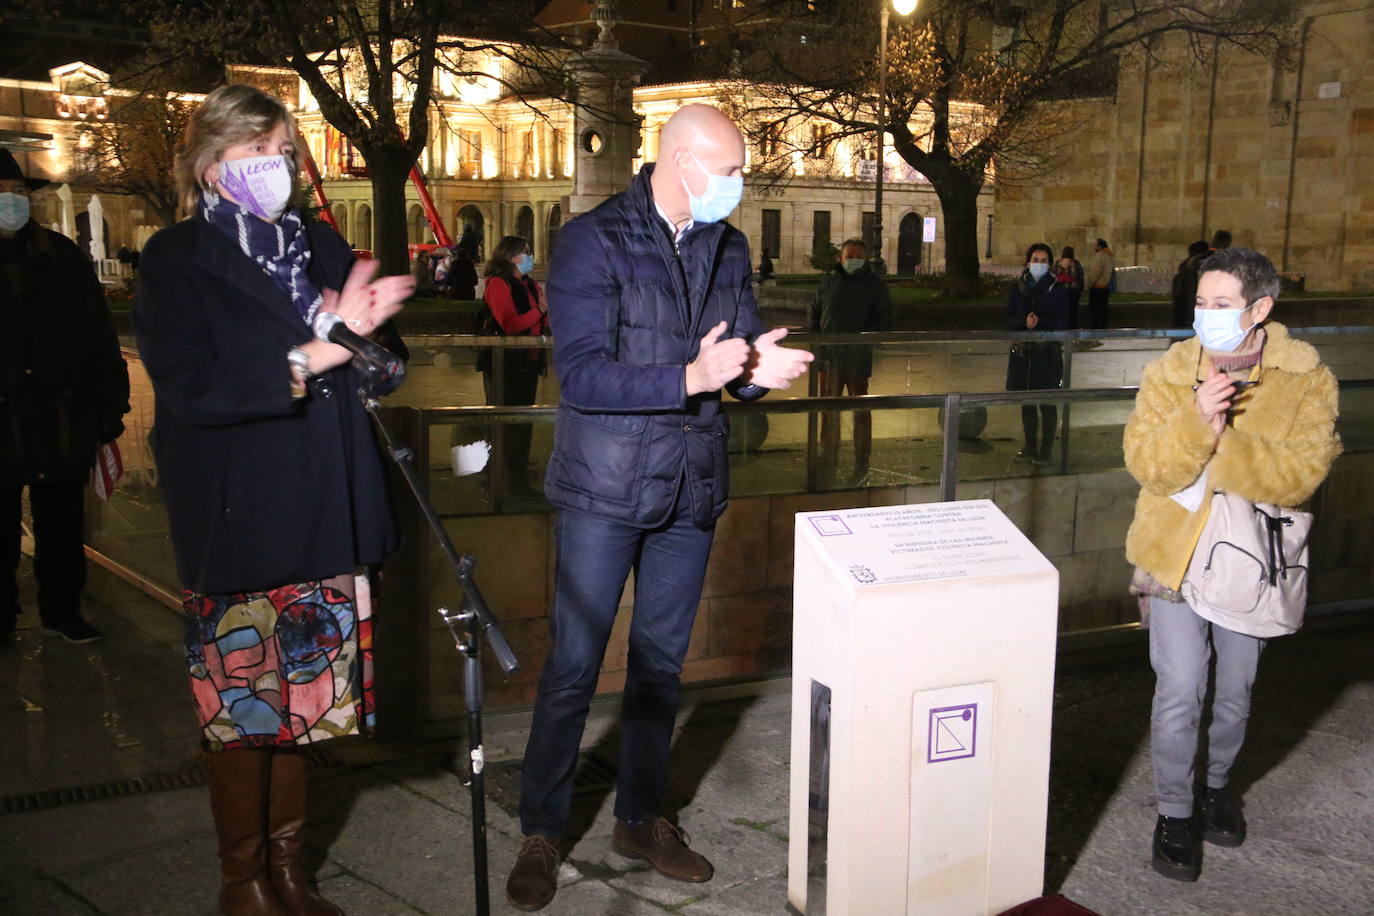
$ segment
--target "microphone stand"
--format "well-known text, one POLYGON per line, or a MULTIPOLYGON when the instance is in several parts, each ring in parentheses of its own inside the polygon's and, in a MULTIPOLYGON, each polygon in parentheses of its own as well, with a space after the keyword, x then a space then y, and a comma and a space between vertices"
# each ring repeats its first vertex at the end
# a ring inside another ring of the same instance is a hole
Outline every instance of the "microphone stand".
POLYGON ((506 674, 518 671, 519 664, 480 591, 473 575, 475 558, 457 553, 430 500, 422 488, 414 467, 412 450, 396 443, 381 418, 375 389, 386 377, 375 367, 360 359, 354 359, 353 364, 363 377, 357 392, 389 455, 402 475, 463 591, 463 607, 457 614, 444 607, 436 609, 454 637, 456 650, 463 656, 465 701, 469 744, 468 771, 471 802, 476 916, 489 916, 489 900, 482 734, 483 679, 481 653, 483 638, 489 643, 499 665, 506 674))

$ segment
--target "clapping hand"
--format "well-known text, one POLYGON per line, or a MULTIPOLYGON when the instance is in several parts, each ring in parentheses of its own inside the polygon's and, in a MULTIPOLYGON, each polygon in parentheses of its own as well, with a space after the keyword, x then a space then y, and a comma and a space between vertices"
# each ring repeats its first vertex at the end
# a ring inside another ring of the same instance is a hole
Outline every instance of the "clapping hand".
POLYGON ((688 396, 718 390, 743 373, 750 354, 748 342, 738 338, 720 339, 727 328, 727 322, 721 321, 716 325, 701 339, 697 357, 686 368, 686 392, 688 396))
POLYGON ((369 282, 381 265, 376 259, 357 259, 341 291, 322 290, 323 300, 320 311, 337 313, 351 330, 360 335, 369 336, 379 326, 398 312, 407 298, 414 292, 415 281, 407 275, 388 276, 369 282))
POLYGON ((807 366, 815 357, 810 351, 782 347, 777 343, 788 334, 787 328, 776 328, 757 337, 749 355, 749 359, 744 378, 748 383, 771 389, 785 389, 807 370, 807 366))
MULTIPOLYGON (((381 264, 376 259, 358 259, 354 264, 341 290, 323 289, 320 312, 332 312, 338 315, 349 329, 362 336, 371 336, 378 327, 396 314, 414 290, 414 280, 407 275, 388 276, 372 281, 381 264)), ((316 339, 300 347, 310 356, 310 371, 316 374, 346 363, 352 354, 341 346, 316 339)))
POLYGON ((1214 367, 1208 365, 1208 379, 1196 387, 1196 404, 1199 413, 1217 435, 1222 433, 1235 389, 1233 381, 1224 373, 1217 372, 1214 367))

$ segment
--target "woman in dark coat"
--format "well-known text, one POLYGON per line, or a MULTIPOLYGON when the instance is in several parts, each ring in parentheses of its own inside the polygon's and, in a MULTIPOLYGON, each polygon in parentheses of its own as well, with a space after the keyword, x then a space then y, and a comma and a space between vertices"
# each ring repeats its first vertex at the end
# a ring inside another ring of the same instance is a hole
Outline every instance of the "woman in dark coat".
POLYGON ((347 243, 290 205, 296 174, 294 120, 281 102, 247 86, 225 86, 211 93, 189 121, 173 168, 190 218, 155 235, 146 246, 133 318, 139 346, 156 394, 155 448, 184 598, 189 679, 200 720, 222 867, 221 909, 230 914, 341 912, 316 894, 303 867, 301 837, 306 811, 304 745, 359 731, 371 724, 371 605, 368 572, 396 542, 382 464, 369 421, 354 393, 360 379, 347 350, 321 338, 318 318, 333 312, 359 335, 377 333, 413 288, 408 277, 371 281, 376 261, 354 263, 347 243))
MULTIPOLYGON (((1026 265, 1010 292, 1006 315, 1006 328, 1015 331, 1069 329, 1072 325, 1068 293, 1051 270, 1052 250, 1044 242, 1029 246, 1026 255, 1026 265)), ((1063 372, 1062 343, 1052 340, 1017 341, 1011 348, 1006 386, 1009 391, 1060 388, 1063 372)), ((1057 416, 1056 405, 1047 404, 1023 404, 1022 417, 1025 445, 1016 457, 1041 466, 1048 465, 1053 446, 1057 416)))
MULTIPOLYGON (((540 285, 530 275, 535 263, 527 240, 519 236, 506 236, 497 244, 485 269, 486 283, 484 299, 501 334, 507 336, 539 336, 547 333, 547 310, 540 285)), ((547 356, 542 348, 507 348, 504 353, 503 392, 498 399, 491 366, 483 373, 488 404, 531 405, 535 403, 539 378, 546 372, 547 356)), ((528 464, 532 434, 532 424, 503 424, 504 462, 512 495, 537 498, 542 495, 530 485, 528 464)))

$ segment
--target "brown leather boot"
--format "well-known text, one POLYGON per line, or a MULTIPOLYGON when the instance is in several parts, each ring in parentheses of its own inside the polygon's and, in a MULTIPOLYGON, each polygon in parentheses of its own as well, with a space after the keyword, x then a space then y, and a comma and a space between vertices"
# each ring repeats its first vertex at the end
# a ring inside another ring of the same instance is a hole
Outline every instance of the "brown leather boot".
POLYGON ((225 916, 291 916, 272 888, 267 869, 266 820, 270 752, 262 749, 235 749, 209 753, 206 758, 211 807, 217 833, 222 877, 220 907, 225 916))
POLYGON ((269 875, 272 887, 281 901, 295 916, 344 916, 343 910, 319 895, 305 866, 302 836, 306 820, 306 779, 307 761, 302 754, 287 749, 272 752, 267 823, 269 875))
POLYGON ((508 880, 506 890, 508 902, 517 909, 528 911, 540 910, 552 900, 557 889, 557 874, 561 856, 555 838, 538 835, 531 835, 524 838, 508 880))
POLYGON ((659 817, 633 826, 617 818, 612 837, 612 846, 620 855, 648 860, 659 873, 673 879, 697 883, 709 881, 713 876, 713 866, 706 858, 688 848, 689 839, 686 834, 663 817, 659 817))

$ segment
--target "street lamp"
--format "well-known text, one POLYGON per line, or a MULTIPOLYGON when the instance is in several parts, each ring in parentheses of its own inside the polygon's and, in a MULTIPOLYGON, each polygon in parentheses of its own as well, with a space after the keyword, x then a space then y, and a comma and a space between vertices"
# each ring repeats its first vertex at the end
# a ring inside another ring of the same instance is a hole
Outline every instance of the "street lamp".
MULTIPOLYGON (((880 264, 885 264, 882 247, 883 227, 883 200, 885 109, 889 8, 888 0, 880 0, 880 27, 877 147, 873 236, 874 256, 880 264)), ((899 15, 908 16, 915 10, 918 0, 891 0, 891 5, 899 15)))

